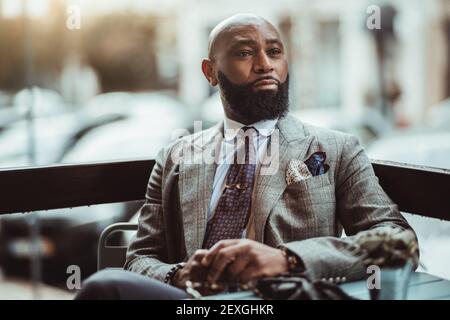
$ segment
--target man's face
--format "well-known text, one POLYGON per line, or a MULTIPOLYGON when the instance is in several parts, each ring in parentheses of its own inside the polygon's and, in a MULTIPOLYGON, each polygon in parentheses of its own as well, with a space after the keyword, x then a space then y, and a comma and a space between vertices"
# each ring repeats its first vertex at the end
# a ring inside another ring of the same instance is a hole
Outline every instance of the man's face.
POLYGON ((284 48, 278 33, 270 24, 266 23, 233 27, 223 33, 215 45, 214 50, 214 62, 216 78, 220 87, 225 109, 227 115, 233 114, 240 120, 247 123, 253 123, 261 120, 274 119, 285 114, 288 108, 288 67, 284 52, 284 48))
POLYGON ((225 31, 216 45, 215 56, 217 71, 221 72, 233 83, 239 85, 251 85, 254 92, 269 90, 274 91, 278 90, 278 84, 286 81, 288 73, 288 66, 284 51, 284 47, 277 31, 270 25, 266 23, 262 23, 257 25, 238 26, 225 31))

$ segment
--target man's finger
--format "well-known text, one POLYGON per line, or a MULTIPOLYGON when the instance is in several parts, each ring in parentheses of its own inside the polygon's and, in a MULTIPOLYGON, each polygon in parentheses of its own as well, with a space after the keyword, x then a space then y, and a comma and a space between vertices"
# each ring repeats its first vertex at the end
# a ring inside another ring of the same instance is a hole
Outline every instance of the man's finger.
POLYGON ((222 249, 216 254, 213 261, 210 266, 208 274, 208 280, 211 284, 217 281, 223 272, 227 265, 235 261, 236 257, 239 253, 240 247, 233 245, 235 246, 229 246, 222 249))
POLYGON ((242 239, 228 239, 226 240, 222 240, 218 242, 209 249, 207 254, 206 255, 202 260, 202 265, 206 267, 210 265, 214 259, 214 258, 219 251, 224 248, 231 245, 237 244, 242 239))
POLYGON ((248 254, 242 253, 236 257, 236 258, 234 262, 230 263, 226 269, 227 273, 231 279, 235 280, 238 276, 241 273, 248 267, 251 262, 250 256, 248 254))
POLYGON ((208 252, 208 250, 204 249, 199 249, 195 251, 191 258, 191 260, 201 262, 204 257, 208 252))
POLYGON ((191 264, 190 268, 189 277, 190 280, 196 282, 202 282, 206 280, 206 272, 207 270, 199 263, 201 262, 193 261, 191 264))

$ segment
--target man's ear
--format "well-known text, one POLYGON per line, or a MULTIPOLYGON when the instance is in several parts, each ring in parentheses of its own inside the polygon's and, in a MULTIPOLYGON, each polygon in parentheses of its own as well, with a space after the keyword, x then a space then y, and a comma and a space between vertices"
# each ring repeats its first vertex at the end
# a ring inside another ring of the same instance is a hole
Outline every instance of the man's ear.
POLYGON ((208 81, 212 86, 216 86, 218 83, 214 70, 213 64, 211 61, 211 60, 205 58, 202 62, 202 71, 208 81))

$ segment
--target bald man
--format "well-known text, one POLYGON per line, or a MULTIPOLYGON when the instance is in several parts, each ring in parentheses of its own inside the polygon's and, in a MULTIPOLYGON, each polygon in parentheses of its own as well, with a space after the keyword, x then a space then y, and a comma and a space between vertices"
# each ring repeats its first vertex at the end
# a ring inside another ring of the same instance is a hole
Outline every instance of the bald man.
POLYGON ((411 228, 378 184, 370 162, 355 138, 349 135, 308 125, 288 115, 289 97, 289 77, 284 45, 277 29, 262 17, 248 14, 239 14, 226 19, 214 28, 209 37, 208 57, 202 61, 202 70, 210 86, 219 86, 225 116, 223 121, 211 128, 174 142, 159 153, 148 184, 145 203, 141 210, 137 234, 128 249, 125 271, 101 271, 86 281, 77 299, 178 299, 189 298, 185 290, 188 280, 208 285, 232 282, 246 283, 263 277, 302 272, 308 274, 311 279, 332 278, 335 283, 364 277, 363 253, 358 249, 355 236, 377 228, 393 230, 400 232, 411 228), (214 163, 186 161, 199 158, 214 151, 214 163), (348 236, 342 239, 342 226, 348 236))

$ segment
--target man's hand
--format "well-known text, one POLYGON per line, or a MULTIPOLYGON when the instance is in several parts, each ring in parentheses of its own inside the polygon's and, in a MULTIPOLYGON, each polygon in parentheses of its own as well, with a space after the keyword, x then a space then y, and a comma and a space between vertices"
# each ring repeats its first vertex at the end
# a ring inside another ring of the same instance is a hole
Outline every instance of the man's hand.
POLYGON ((209 251, 201 249, 196 251, 191 257, 183 268, 176 272, 172 281, 172 284, 178 288, 185 289, 186 287, 185 283, 189 280, 193 282, 201 282, 206 281, 207 268, 206 268, 201 265, 201 261, 207 253, 209 251))
POLYGON ((242 282, 247 282, 254 279, 267 276, 274 276, 288 271, 288 263, 286 258, 282 251, 252 240, 246 239, 233 239, 229 240, 221 240, 213 246, 201 260, 201 265, 208 270, 207 279, 209 283, 214 283, 226 272, 228 278, 242 282))

